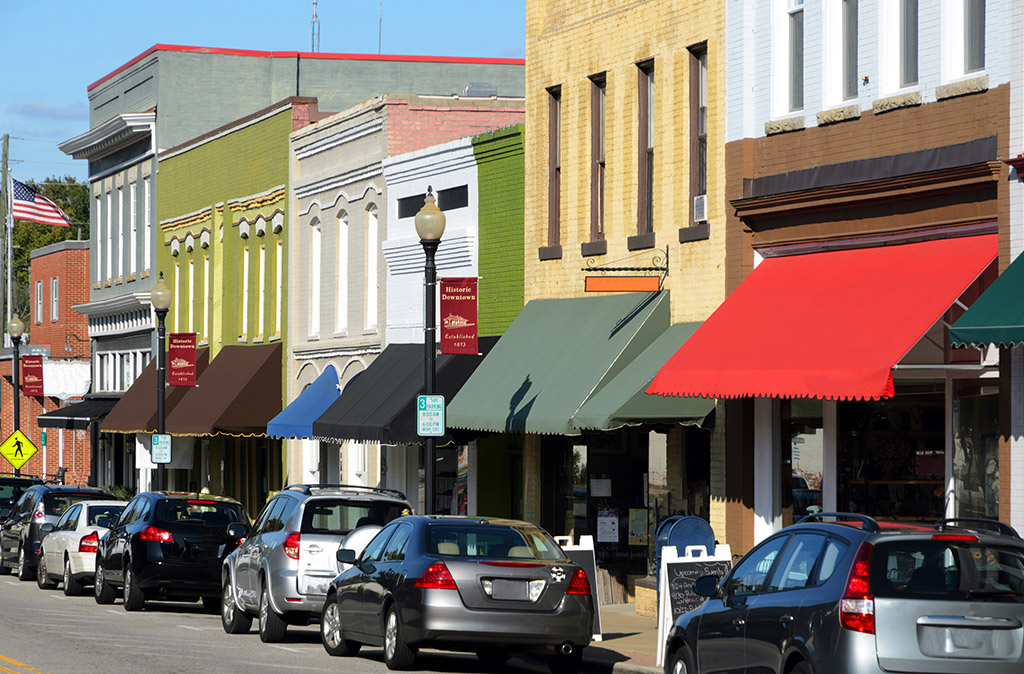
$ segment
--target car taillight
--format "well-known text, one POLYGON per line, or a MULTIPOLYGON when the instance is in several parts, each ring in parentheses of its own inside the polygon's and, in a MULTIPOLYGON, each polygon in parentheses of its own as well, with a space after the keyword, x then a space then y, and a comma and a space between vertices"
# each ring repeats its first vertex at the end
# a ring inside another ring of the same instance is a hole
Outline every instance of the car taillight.
POLYGON ((32 522, 41 524, 41 523, 45 522, 45 516, 43 502, 39 502, 34 510, 32 517, 32 522))
POLYGON ((975 535, 959 534, 934 534, 931 540, 942 541, 965 542, 979 542, 979 538, 975 535))
POLYGON ((426 569, 416 581, 414 586, 417 588, 434 589, 457 589, 455 582, 444 562, 437 562, 426 569))
POLYGON ((565 594, 570 595, 591 595, 591 585, 583 569, 577 568, 569 584, 565 594))
POLYGON ((94 531, 84 536, 80 541, 78 551, 81 553, 96 553, 98 549, 98 533, 94 531))
POLYGON ((140 534, 140 539, 144 541, 151 541, 163 543, 170 543, 174 542, 172 534, 165 530, 152 526, 147 526, 140 534))
POLYGON ((289 558, 297 560, 299 559, 300 549, 300 532, 290 532, 286 538, 282 546, 285 553, 289 558))
POLYGON ((870 634, 875 634, 874 600, 869 591, 870 562, 873 546, 868 543, 863 543, 859 549, 851 570, 843 597, 840 604, 840 620, 843 627, 850 630, 870 634))

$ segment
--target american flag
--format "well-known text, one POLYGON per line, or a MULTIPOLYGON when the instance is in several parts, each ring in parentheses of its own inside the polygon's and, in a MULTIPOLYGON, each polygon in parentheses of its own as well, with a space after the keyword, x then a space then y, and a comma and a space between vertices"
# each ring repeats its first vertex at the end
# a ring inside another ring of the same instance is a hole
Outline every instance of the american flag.
POLYGON ((12 177, 13 195, 13 205, 12 212, 14 219, 21 219, 51 225, 68 226, 72 223, 69 218, 53 201, 12 177))

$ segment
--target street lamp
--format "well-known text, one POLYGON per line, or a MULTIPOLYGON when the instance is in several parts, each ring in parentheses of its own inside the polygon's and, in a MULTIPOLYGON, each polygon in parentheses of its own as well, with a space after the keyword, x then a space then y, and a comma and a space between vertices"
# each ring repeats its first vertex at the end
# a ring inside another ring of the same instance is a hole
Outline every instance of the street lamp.
MULTIPOLYGON (((165 284, 162 271, 161 271, 155 287, 151 294, 151 303, 158 319, 158 344, 156 365, 157 379, 157 434, 161 435, 165 434, 165 319, 173 298, 172 292, 165 284)), ((157 470, 157 490, 165 490, 165 464, 159 463, 157 470)))
MULTIPOLYGON (((425 292, 424 296, 425 310, 424 324, 425 372, 425 395, 433 395, 435 391, 435 352, 436 348, 435 327, 435 299, 436 277, 435 255, 445 228, 445 215, 437 206, 430 186, 423 206, 415 217, 415 228, 425 253, 425 292)), ((424 461, 425 465, 425 514, 432 514, 434 509, 435 493, 435 439, 428 435, 425 439, 424 461)))
MULTIPOLYGON (((13 341, 13 360, 12 358, 14 392, 13 397, 13 430, 16 431, 20 430, 20 363, 19 349, 22 336, 24 333, 24 322, 15 313, 7 325, 8 333, 13 341)), ((20 476, 20 469, 16 468, 14 472, 15 476, 20 476)))

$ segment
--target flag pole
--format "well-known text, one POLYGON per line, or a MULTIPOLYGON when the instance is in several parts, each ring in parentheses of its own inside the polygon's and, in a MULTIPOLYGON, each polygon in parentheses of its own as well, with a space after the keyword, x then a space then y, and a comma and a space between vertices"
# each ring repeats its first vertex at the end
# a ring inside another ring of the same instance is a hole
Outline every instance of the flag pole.
MULTIPOLYGON (((7 244, 7 235, 10 229, 10 220, 12 205, 12 185, 9 174, 8 160, 9 144, 9 134, 4 134, 2 138, 2 164, 0 168, 2 174, 2 182, 0 182, 0 225, 0 268, 0 302, 6 297, 5 284, 7 276, 4 269, 7 258, 4 252, 4 248, 7 244)), ((6 330, 0 330, 0 333, 6 334, 6 330)), ((9 304, 5 313, 9 313, 9 304)), ((4 346, 8 345, 4 337, 4 346)))

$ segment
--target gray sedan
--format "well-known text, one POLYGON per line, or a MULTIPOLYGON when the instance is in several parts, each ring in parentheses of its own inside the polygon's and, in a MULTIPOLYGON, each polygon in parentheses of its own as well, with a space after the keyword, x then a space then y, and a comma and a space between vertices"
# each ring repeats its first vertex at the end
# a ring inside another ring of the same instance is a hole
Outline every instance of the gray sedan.
POLYGON ((321 622, 321 640, 330 655, 354 655, 363 644, 383 646, 385 664, 392 670, 412 668, 418 648, 475 652, 486 663, 498 663, 517 653, 546 654, 552 674, 576 674, 584 649, 592 638, 593 608, 590 583, 583 569, 572 562, 545 531, 527 522, 500 519, 426 516, 403 517, 386 526, 358 555, 351 549, 338 550, 338 561, 354 565, 334 579, 329 587, 321 622))

